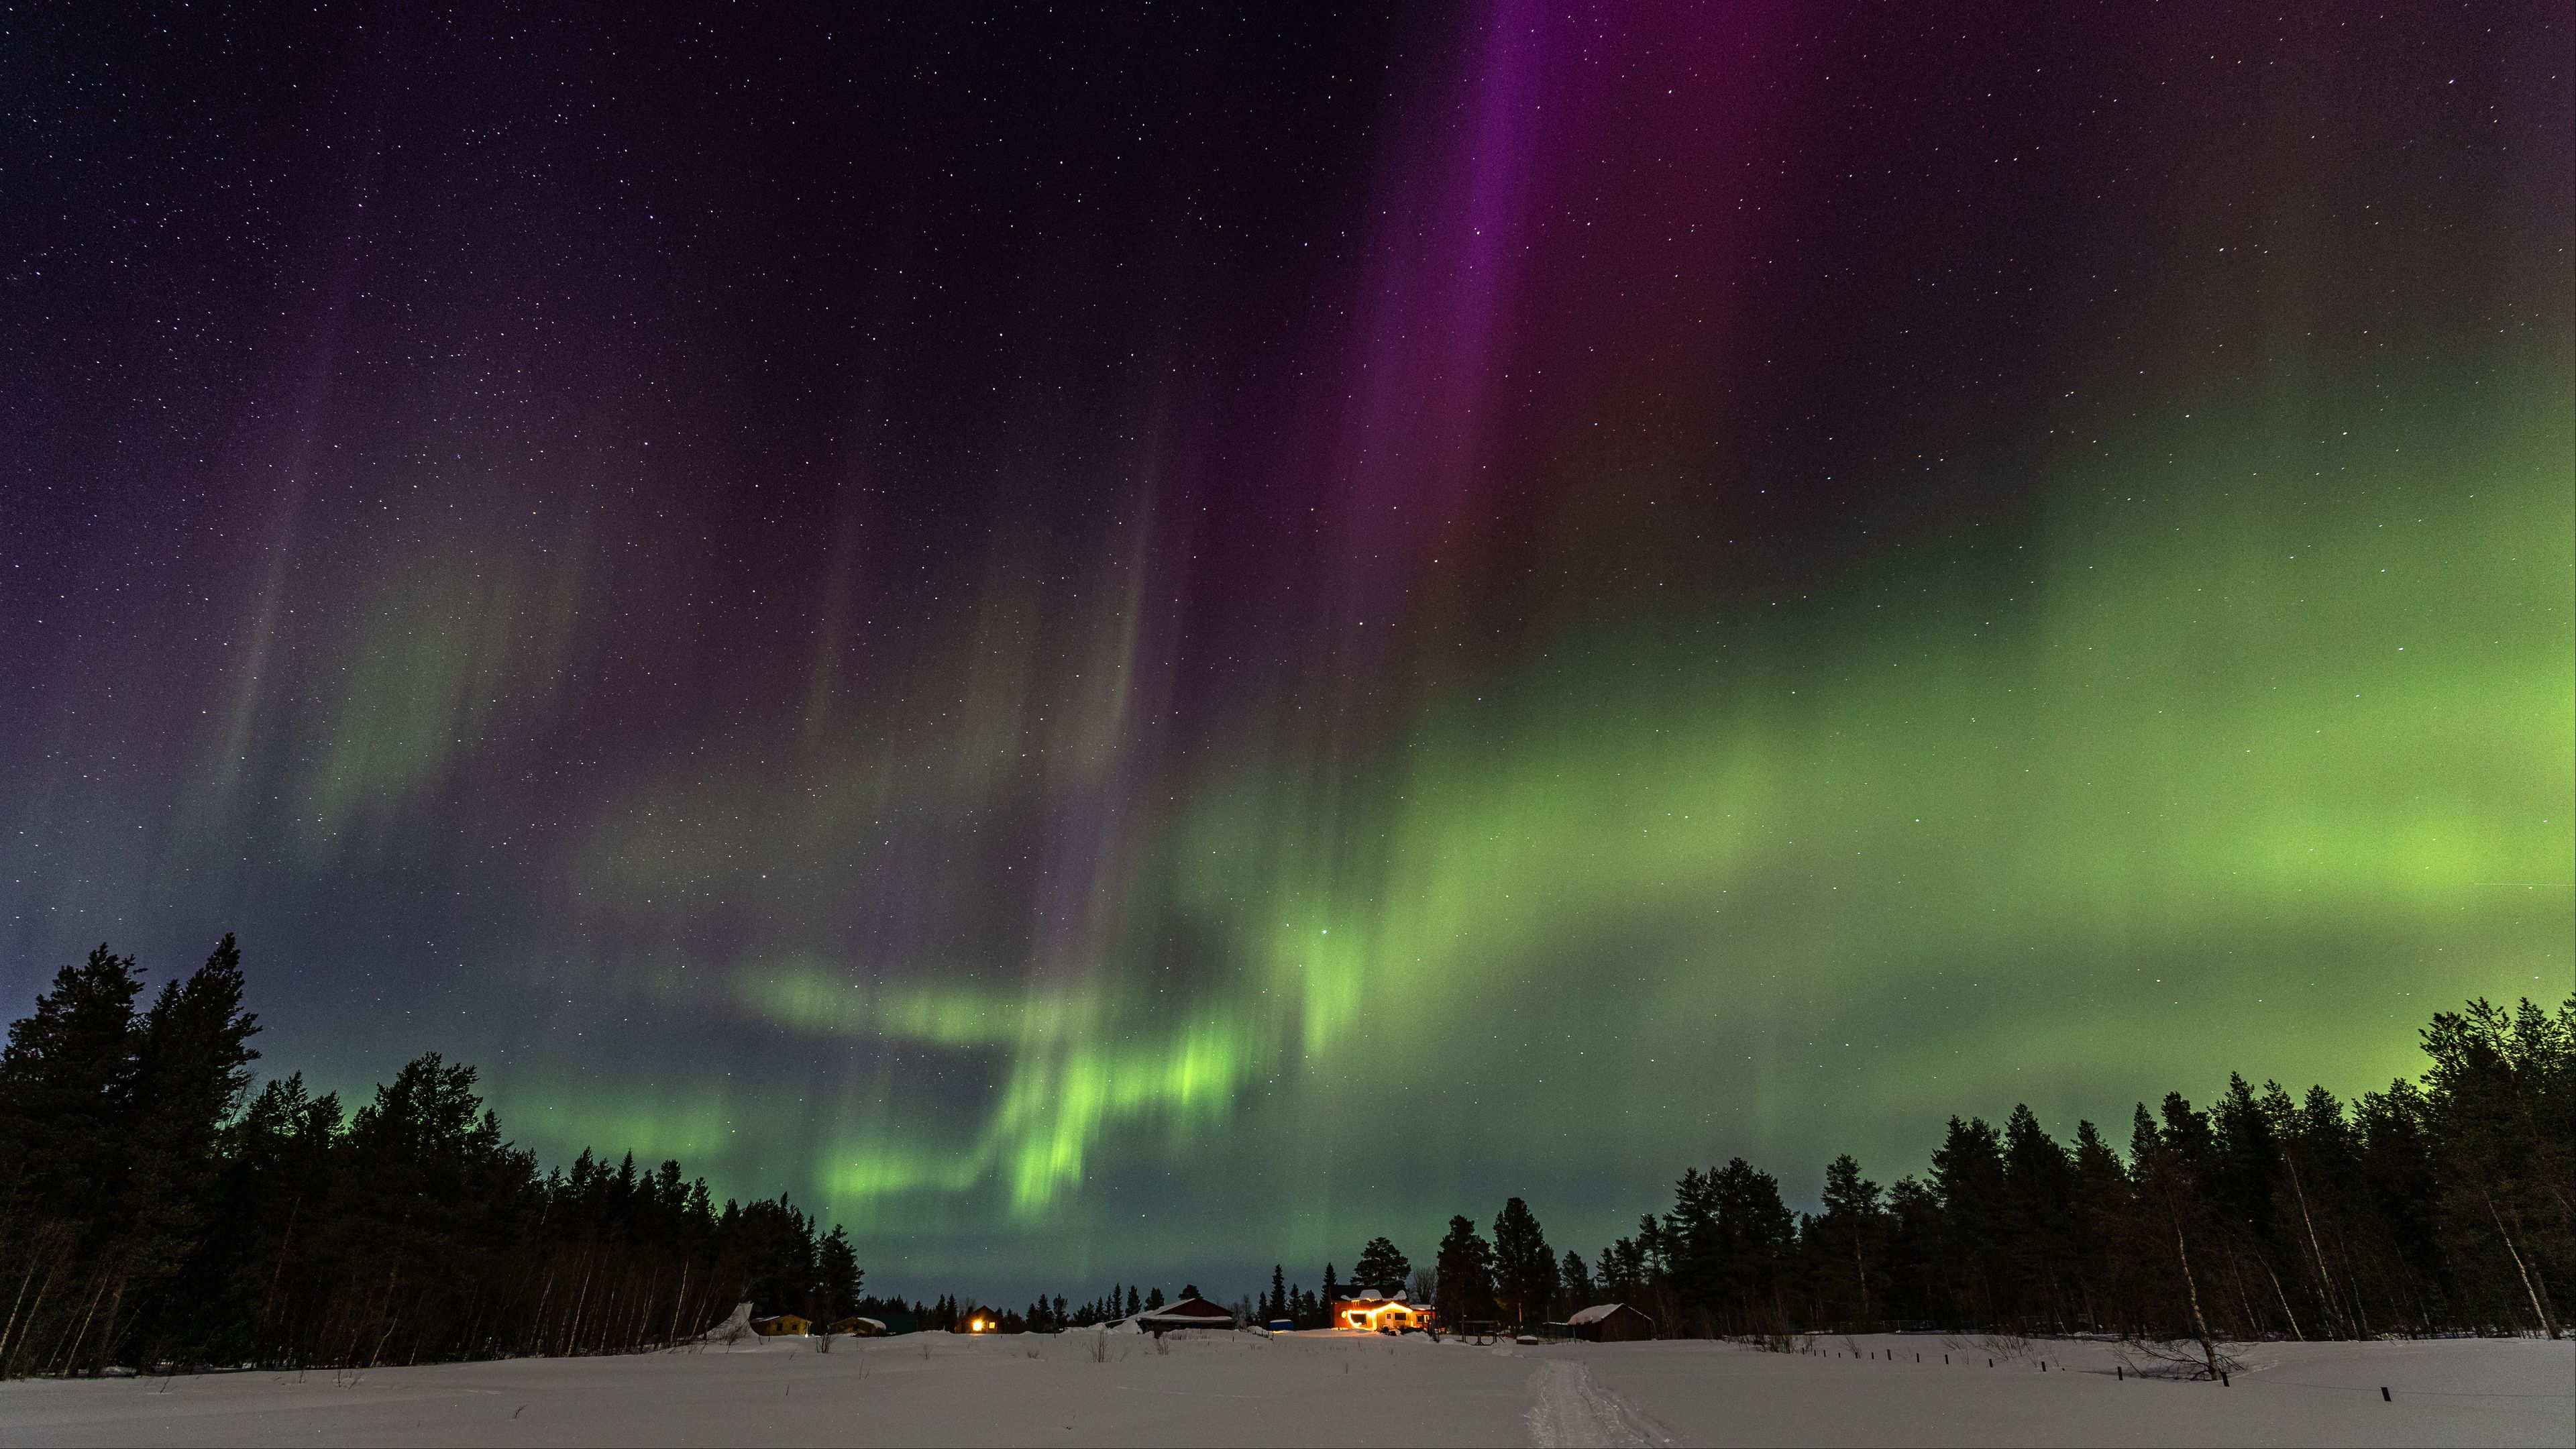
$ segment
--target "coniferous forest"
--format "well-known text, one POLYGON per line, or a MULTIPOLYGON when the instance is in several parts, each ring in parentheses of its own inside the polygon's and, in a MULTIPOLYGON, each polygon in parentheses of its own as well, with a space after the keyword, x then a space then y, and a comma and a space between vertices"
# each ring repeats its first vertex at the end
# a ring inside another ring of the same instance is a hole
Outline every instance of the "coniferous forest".
MULTIPOLYGON (((1421 1270, 1382 1237, 1355 1259, 1356 1281, 1435 1295, 1445 1321, 1534 1325, 1593 1302, 1626 1301, 1655 1316, 1661 1333, 1779 1339, 1800 1331, 1922 1328, 2212 1341, 2473 1332, 2558 1332, 2576 1261, 2576 996, 2555 1007, 2471 1004, 2424 1027, 2425 1074, 2350 1101, 2235 1078, 2206 1106, 2172 1093, 2137 1109, 2122 1140, 2088 1122, 2062 1143, 2019 1107, 2001 1125, 1953 1117, 1925 1172, 1881 1186, 1847 1155, 1828 1164, 1818 1213, 1792 1211, 1773 1176, 1739 1159, 1681 1176, 1672 1208, 1586 1259, 1552 1249, 1532 1208, 1513 1197, 1485 1231, 1461 1215, 1421 1270)), ((944 1329, 986 1309, 865 1299, 855 1246, 782 1198, 721 1205, 674 1161, 649 1169, 584 1153, 567 1168, 546 1167, 505 1138, 469 1067, 424 1054, 353 1110, 292 1074, 257 1085, 239 950, 228 935, 202 966, 145 1001, 138 963, 103 946, 59 975, 9 1032, 0 1075, 0 1375, 95 1373, 113 1366, 332 1366, 640 1350, 700 1334, 745 1300, 819 1320, 865 1311, 944 1329)), ((994 1318, 1007 1331, 1095 1321, 1160 1303, 1129 1286, 1075 1309, 1058 1296, 994 1318)), ((1336 1283, 1328 1265, 1321 1294, 1273 1278, 1242 1310, 1319 1325, 1336 1283)))
POLYGON ((862 1274, 849 1239, 780 1199, 717 1205, 674 1161, 650 1170, 582 1155, 566 1170, 541 1170, 533 1154, 513 1147, 477 1094, 474 1069, 424 1054, 353 1110, 290 1075, 251 1090, 255 1018, 243 1010, 240 953, 228 935, 202 967, 141 1006, 137 964, 102 947, 59 974, 28 1016, 10 1025, 0 1083, 0 1373, 94 1372, 109 1365, 360 1365, 508 1355, 619 1352, 701 1332, 745 1300, 822 1319, 856 1309, 862 1274))
POLYGON ((1454 1217, 1437 1253, 1436 1287, 1444 1320, 1523 1326, 1592 1302, 1625 1301, 1656 1317, 1662 1333, 1780 1339, 1799 1331, 1934 1329, 2106 1334, 2161 1340, 2327 1339, 2457 1332, 2561 1332, 2560 1313, 2576 1271, 2576 996, 2551 1011, 2525 999, 2510 1013, 2481 1000, 2435 1016, 2421 1034, 2428 1070, 2346 1104, 2320 1086, 2299 1095, 2237 1076, 2205 1107, 2174 1091, 2136 1108, 2122 1142, 2086 1121, 2068 1144, 2050 1137, 2027 1107, 2015 1107, 2002 1126, 1953 1116, 1926 1172, 1881 1186, 1849 1155, 1827 1164, 1818 1214, 1792 1211, 1773 1176, 1739 1158, 1680 1177, 1673 1206, 1586 1260, 1574 1251, 1555 1257, 1526 1203, 1511 1198, 1486 1236, 1469 1217, 1454 1217))

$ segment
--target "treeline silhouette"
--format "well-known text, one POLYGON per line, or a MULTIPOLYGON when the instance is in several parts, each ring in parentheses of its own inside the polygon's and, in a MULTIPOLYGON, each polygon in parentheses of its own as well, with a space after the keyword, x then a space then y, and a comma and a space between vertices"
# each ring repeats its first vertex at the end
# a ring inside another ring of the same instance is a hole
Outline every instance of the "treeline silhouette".
POLYGON ((640 1170, 630 1155, 614 1167, 585 1151, 568 1170, 541 1171, 533 1154, 510 1145, 475 1091, 475 1070, 425 1054, 353 1111, 290 1075, 249 1094, 256 1018, 243 1010, 240 953, 228 934, 203 966, 140 1009, 137 963, 101 947, 59 974, 28 1016, 10 1025, 0 1072, 0 1375, 95 1372, 116 1364, 341 1366, 525 1354, 624 1351, 693 1335, 724 1319, 741 1300, 824 1320, 857 1308, 863 1275, 848 1237, 780 1199, 717 1205, 674 1161, 640 1170))
MULTIPOLYGON (((781 1198, 715 1205, 702 1179, 583 1154, 562 1171, 505 1141, 469 1067, 422 1055, 353 1112, 291 1075, 249 1092, 256 1019, 242 1008, 240 953, 228 935, 203 966, 141 1007, 138 966, 101 945, 10 1026, 0 1070, 0 1376, 96 1372, 113 1365, 352 1365, 635 1350, 700 1335, 745 1300, 824 1323, 854 1311, 918 1329, 959 1329, 980 1318, 1008 1333, 1101 1322, 1162 1304, 1127 1284, 1081 1306, 1042 1296, 1023 1311, 867 1297, 852 1242, 781 1198)), ((1460 1215, 1421 1270, 1382 1237, 1358 1254, 1352 1283, 1436 1300, 1442 1323, 1534 1326, 1599 1302, 1628 1302, 1656 1318, 1661 1333, 1780 1340, 1809 1329, 1932 1328, 2197 1339, 2215 1372, 2214 1340, 2536 1330, 2555 1336, 2576 1260, 2576 996, 2551 1010, 2473 1002, 2423 1029, 2428 1071, 2345 1104, 2319 1086, 2300 1097, 2238 1078, 2206 1109, 2173 1094, 2133 1115, 2124 1152, 2087 1121, 2063 1144, 2019 1106, 2000 1127, 1954 1117, 1926 1172, 1881 1188, 1847 1155, 1828 1164, 1819 1213, 1791 1211, 1772 1176, 1739 1159, 1681 1176, 1672 1207, 1587 1259, 1553 1250, 1529 1205, 1512 1197, 1486 1231, 1460 1215)), ((1328 1263, 1320 1293, 1284 1281, 1235 1302, 1243 1314, 1321 1327, 1339 1285, 1328 1263)))
POLYGON ((1532 1325, 1596 1302, 1625 1301, 1656 1317, 1664 1334, 1775 1338, 1810 1329, 1933 1328, 2014 1332, 2096 1332, 2165 1340, 2332 1339, 2452 1331, 2561 1333, 2560 1313, 2576 1263, 2576 996, 2549 1011, 2526 999, 2511 1013, 2480 1000, 2435 1016, 2421 1034, 2429 1070, 2347 1104, 2319 1086, 2296 1098, 2271 1082, 2256 1090, 2240 1076, 2206 1109, 2175 1093, 2134 1111, 2124 1154, 2090 1121, 2060 1143, 2022 1106, 2001 1125, 1953 1117, 1927 1172, 1881 1188, 1847 1155, 1827 1166, 1819 1214, 1791 1211, 1775 1178, 1739 1158, 1680 1178, 1673 1207, 1586 1260, 1570 1251, 1556 1257, 1522 1199, 1507 1202, 1488 1239, 1468 1217, 1454 1217, 1437 1253, 1436 1291, 1443 1321, 1532 1325))

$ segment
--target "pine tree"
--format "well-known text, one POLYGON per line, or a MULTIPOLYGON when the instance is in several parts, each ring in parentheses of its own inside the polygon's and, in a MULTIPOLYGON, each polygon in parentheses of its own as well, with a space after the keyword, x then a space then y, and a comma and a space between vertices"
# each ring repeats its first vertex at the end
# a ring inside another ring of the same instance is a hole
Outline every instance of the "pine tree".
POLYGON ((1555 1297, 1557 1278, 1555 1255, 1546 1242, 1540 1224, 1521 1197, 1511 1197, 1494 1221, 1493 1254, 1496 1295, 1502 1308, 1517 1327, 1540 1322, 1555 1297))
POLYGON ((115 1189, 93 1205, 112 1237, 117 1270, 98 1333, 96 1366, 103 1367, 130 1324, 119 1317, 122 1310, 150 1308, 152 1295, 177 1278, 200 1242, 217 1175, 223 1126, 240 1110, 250 1077, 249 1064, 260 1055, 246 1044, 258 1030, 255 1016, 240 1009, 244 985, 236 939, 227 933, 203 965, 183 982, 168 982, 135 1028, 134 1071, 115 1107, 122 1122, 123 1169, 115 1189))
POLYGON ((836 1225, 818 1245, 817 1252, 821 1320, 827 1324, 855 1311, 864 1275, 845 1229, 836 1225))
POLYGON ((2026 1104, 2017 1104, 2003 1131, 2002 1207, 2005 1238, 1999 1258, 2008 1292, 2007 1307, 2016 1322, 2043 1315, 2058 1332, 2066 1331, 2071 1313, 2066 1281, 2074 1276, 2072 1228, 2075 1169, 2069 1153, 2047 1134, 2026 1104))
POLYGON ((1411 1264, 1389 1239, 1382 1236, 1372 1239, 1363 1250, 1354 1269, 1353 1287, 1376 1287, 1389 1291, 1403 1289, 1412 1272, 1411 1264))
POLYGON ((2576 1088, 2570 1088, 2576 1060, 2576 1001, 2552 1018, 2526 999, 2513 1017, 2479 998, 2460 1013, 2438 1012, 2422 1036, 2433 1065, 2427 1076, 2426 1104, 2440 1150, 2434 1159, 2446 1236, 2508 1269, 2512 1292, 2550 1339, 2562 1336, 2550 1279, 2576 1269, 2576 1211, 2571 1210, 2569 1179, 2575 1178, 2576 1088))
MULTIPOLYGON (((2246 1305, 2249 1326, 2260 1332, 2272 1328, 2265 1320, 2275 1311, 2290 1337, 2304 1341, 2309 1335, 2290 1291, 2297 1278, 2290 1226, 2278 1208, 2288 1177, 2274 1112, 2268 1111, 2241 1074, 2231 1074, 2228 1087, 2212 1113, 2217 1140, 2207 1192, 2214 1220, 2240 1276, 2258 1285, 2253 1291, 2262 1308, 2246 1305)), ((2307 1326, 2322 1327, 2311 1305, 2307 1326)))
POLYGON ((1597 1301, 1599 1291, 1588 1266, 1579 1252, 1569 1249, 1563 1255, 1560 1267, 1559 1303, 1567 1315, 1597 1301))
POLYGON ((2009 1286, 2004 1245, 2008 1231, 2004 1166, 1999 1135, 1985 1120, 1950 1118, 1944 1143, 1933 1155, 1931 1184, 1942 1205, 1944 1238, 1952 1252, 1954 1268, 1962 1270, 1951 1288, 1973 1320, 1988 1326, 2004 1326, 2009 1316, 2009 1286))
POLYGON ((2188 1310, 2188 1320, 2205 1359, 2209 1379, 2219 1378, 2220 1370, 2200 1288, 2201 1274, 2194 1272, 2190 1251, 2205 1214, 2201 1211, 2196 1167, 2199 1159, 2189 1106, 2178 1094, 2169 1094, 2164 1108, 2168 1126, 2161 1130, 2141 1102, 2134 1114, 2131 1157, 2139 1197, 2155 1232, 2168 1237, 2188 1310))
POLYGON ((1645 1251, 1635 1238, 1623 1237, 1601 1250, 1597 1262, 1597 1285, 1599 1293, 1609 1299, 1625 1302, 1640 1302, 1647 1298, 1649 1268, 1645 1251))
POLYGON ((1489 1319, 1494 1314, 1494 1251, 1478 1231, 1473 1221, 1461 1215, 1452 1217, 1447 1234, 1439 1246, 1437 1258, 1438 1288, 1437 1310, 1440 1320, 1460 1329, 1467 1322, 1489 1319))
POLYGON ((1856 1310, 1855 1324, 1863 1331, 1869 1331, 1875 1320, 1870 1298, 1869 1263, 1881 1232, 1881 1191, 1877 1184, 1862 1177, 1857 1160, 1844 1154, 1828 1164, 1821 1200, 1826 1210, 1819 1222, 1821 1231, 1830 1238, 1835 1256, 1848 1255, 1856 1310))
MULTIPOLYGON (((2075 1176, 2069 1233, 2079 1261, 2089 1264, 2084 1313, 2087 1325, 2098 1330, 2104 1326, 2102 1307, 2091 1296, 2096 1291, 2103 1295, 2102 1306, 2134 1299, 2126 1290, 2134 1273, 2126 1247, 2136 1214, 2133 1187, 2127 1169, 2091 1121, 2079 1121, 2073 1161, 2075 1176)), ((2135 1326, 2133 1317, 2122 1326, 2135 1326)))
POLYGON ((103 942, 80 967, 64 967, 27 1016, 9 1025, 6 1052, 0 1052, 0 1136, 7 1165, 0 1167, 13 1201, 24 1201, 41 1211, 81 1215, 79 1204, 96 1200, 122 1172, 108 1154, 119 1135, 118 1108, 129 1099, 135 1066, 134 1002, 142 986, 133 957, 116 957, 103 942))

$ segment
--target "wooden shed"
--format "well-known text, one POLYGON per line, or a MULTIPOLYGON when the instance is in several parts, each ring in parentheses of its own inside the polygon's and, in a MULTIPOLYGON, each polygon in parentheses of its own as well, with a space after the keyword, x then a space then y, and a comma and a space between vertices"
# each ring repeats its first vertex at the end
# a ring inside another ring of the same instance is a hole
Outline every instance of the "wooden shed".
POLYGON ((811 1333, 811 1322, 807 1318, 793 1314, 778 1315, 751 1319, 749 1325, 753 1332, 762 1336, 803 1336, 811 1333))
POLYGON ((1655 1336, 1655 1323, 1651 1317, 1624 1303, 1597 1305, 1583 1309, 1571 1315, 1567 1322, 1577 1336, 1585 1341, 1608 1342, 1652 1340, 1655 1336))

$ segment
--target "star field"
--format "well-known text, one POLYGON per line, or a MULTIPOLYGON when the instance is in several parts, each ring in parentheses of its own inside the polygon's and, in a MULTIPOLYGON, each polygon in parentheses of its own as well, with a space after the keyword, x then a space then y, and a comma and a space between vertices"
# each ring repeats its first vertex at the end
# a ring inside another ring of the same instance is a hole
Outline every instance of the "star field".
POLYGON ((676 1156, 729 1192, 790 1192, 860 1236, 874 1286, 1006 1292, 1036 1274, 1221 1279, 1390 1237, 1419 1257, 1448 1218, 1521 1195, 1572 1244, 1622 1232, 1683 1167, 1746 1154, 1807 1195, 1833 1152, 1911 1171, 1953 1111, 2123 1121, 2132 1100, 2247 1075, 2361 1091, 2411 1068, 2417 1024, 2468 996, 2564 993, 2576 956, 2576 335, 2567 17, 2557 8, 2261 16, 2223 5, 1943 14, 1515 0, 1487 9, 885 18, 177 8, 0 18, 0 526, 0 990, 15 1010, 102 937, 168 973, 238 931, 270 1065, 357 1092, 425 1049, 475 1063, 511 1135, 542 1152, 676 1156))

